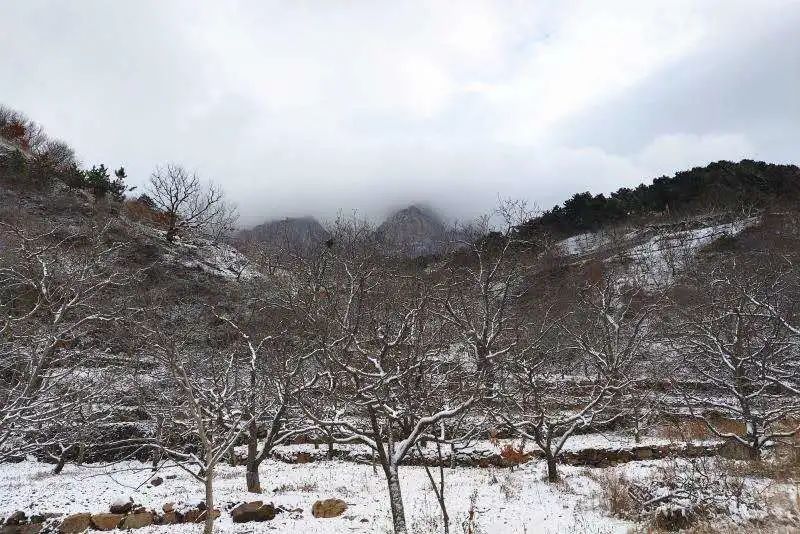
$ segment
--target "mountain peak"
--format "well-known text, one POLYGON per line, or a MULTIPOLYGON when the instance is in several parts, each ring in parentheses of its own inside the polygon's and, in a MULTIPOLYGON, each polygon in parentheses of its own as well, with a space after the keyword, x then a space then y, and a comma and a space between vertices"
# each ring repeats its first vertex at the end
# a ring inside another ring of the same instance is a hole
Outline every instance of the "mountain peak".
POLYGON ((441 249, 441 244, 445 236, 445 226, 440 217, 433 210, 414 204, 393 213, 377 228, 377 238, 392 250, 401 254, 411 256, 417 256, 435 253, 441 249))

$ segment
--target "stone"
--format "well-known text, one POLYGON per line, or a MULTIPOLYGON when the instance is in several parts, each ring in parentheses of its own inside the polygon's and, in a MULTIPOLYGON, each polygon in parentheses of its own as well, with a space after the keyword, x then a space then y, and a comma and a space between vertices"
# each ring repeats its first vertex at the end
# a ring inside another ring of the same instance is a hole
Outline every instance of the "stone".
POLYGON ((116 529, 124 517, 124 514, 112 513, 91 514, 91 523, 95 529, 106 531, 116 529))
POLYGON ((166 513, 172 512, 174 511, 175 503, 173 502, 168 502, 162 505, 162 511, 166 513))
POLYGON ((113 514, 126 514, 131 511, 134 506, 134 504, 132 500, 125 501, 120 499, 115 501, 111 504, 109 508, 109 512, 113 514))
MULTIPOLYGON (((183 514, 183 523, 197 523, 204 522, 206 518, 206 510, 193 509, 188 511, 183 514)), ((213 512, 213 517, 214 519, 218 518, 220 514, 219 510, 215 509, 213 512)))
POLYGON ((39 524, 43 523, 51 519, 57 518, 62 516, 63 514, 45 512, 41 513, 33 514, 30 518, 30 523, 39 524))
POLYGON ((276 515, 276 507, 271 503, 265 504, 261 501, 253 501, 255 502, 244 503, 234 508, 231 512, 231 516, 234 523, 241 523, 254 521, 259 522, 268 521, 274 519, 276 515))
POLYGON ((164 513, 161 519, 160 523, 166 525, 178 524, 182 522, 182 517, 177 512, 173 511, 169 511, 164 513))
POLYGON ((330 518, 342 515, 347 510, 347 504, 341 499, 331 499, 319 500, 314 503, 312 507, 312 515, 316 518, 330 518))
POLYGON ((203 512, 196 509, 191 509, 183 513, 183 519, 185 523, 194 523, 199 522, 198 520, 200 516, 203 512))
POLYGON ((154 514, 151 512, 143 512, 137 513, 129 514, 124 518, 120 527, 122 529, 135 529, 145 527, 153 524, 154 520, 154 514))
POLYGON ((61 523, 58 529, 61 534, 77 534, 83 532, 89 528, 91 524, 91 514, 87 513, 80 513, 67 516, 61 523))
POLYGON ((33 524, 24 524, 10 525, 6 524, 5 526, 0 527, 0 534, 37 534, 43 529, 43 525, 39 523, 35 523, 33 524))
POLYGON ((11 514, 5 521, 5 525, 19 525, 25 522, 27 518, 25 512, 18 510, 11 514))
POLYGON ((163 479, 160 477, 154 477, 150 482, 153 487, 158 486, 162 484, 163 483, 163 479))

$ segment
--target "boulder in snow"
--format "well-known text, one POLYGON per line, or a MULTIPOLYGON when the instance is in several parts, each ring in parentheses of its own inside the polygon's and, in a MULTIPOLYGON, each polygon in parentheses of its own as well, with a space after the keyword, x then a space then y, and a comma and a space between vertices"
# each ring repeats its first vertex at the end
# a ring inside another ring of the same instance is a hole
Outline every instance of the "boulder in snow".
POLYGON ((124 518, 120 527, 122 529, 135 529, 145 527, 153 524, 154 520, 154 514, 151 512, 143 512, 137 513, 129 514, 124 518))
POLYGON ((259 522, 268 521, 274 519, 276 515, 276 507, 271 503, 265 504, 261 501, 253 501, 255 502, 243 503, 236 507, 231 512, 232 521, 236 523, 241 523, 254 521, 259 522))
POLYGON ((343 514, 347 508, 347 504, 342 500, 333 498, 331 499, 319 500, 314 503, 312 507, 312 515, 317 518, 328 518, 337 517, 343 514))
POLYGON ((131 511, 134 505, 133 501, 132 499, 125 501, 127 500, 118 499, 111 504, 109 508, 110 513, 115 514, 125 514, 131 511))
POLYGON ((91 514, 87 513, 80 513, 67 516, 61 523, 58 530, 62 534, 77 534, 83 532, 89 528, 91 524, 91 514))
POLYGON ((94 528, 98 530, 108 531, 117 528, 124 516, 124 514, 112 513, 91 514, 91 523, 94 528))

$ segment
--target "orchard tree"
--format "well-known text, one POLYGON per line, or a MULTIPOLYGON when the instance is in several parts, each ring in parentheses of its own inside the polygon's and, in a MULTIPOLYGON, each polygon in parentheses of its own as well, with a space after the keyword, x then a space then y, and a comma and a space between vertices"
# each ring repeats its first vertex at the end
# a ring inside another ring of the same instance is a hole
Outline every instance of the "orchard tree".
POLYGON ((103 347, 105 327, 123 321, 130 313, 124 298, 136 274, 118 267, 119 255, 127 244, 106 239, 108 227, 84 227, 68 233, 59 228, 37 228, 17 222, 0 222, 0 242, 5 243, 0 256, 0 374, 0 459, 64 445, 64 432, 80 414, 89 415, 83 408, 98 398, 99 392, 84 375, 87 360, 103 347), (94 339, 95 348, 82 346, 83 339, 94 339))
POLYGON ((204 533, 211 534, 216 513, 214 501, 214 480, 216 467, 227 456, 240 437, 245 434, 253 421, 261 416, 261 410, 254 413, 245 412, 240 408, 247 403, 247 383, 241 380, 241 355, 236 352, 227 354, 217 350, 207 342, 207 331, 198 327, 201 323, 191 309, 191 305, 180 304, 167 315, 159 313, 153 314, 150 338, 161 371, 174 387, 165 391, 170 394, 161 400, 162 404, 171 407, 169 419, 162 422, 168 427, 162 437, 182 435, 182 443, 177 443, 164 439, 155 445, 161 454, 184 470, 204 486, 206 507, 204 533))
POLYGON ((543 244, 543 239, 519 238, 516 229, 529 215, 524 203, 508 201, 502 204, 492 216, 485 216, 472 225, 454 229, 448 257, 436 270, 437 289, 435 313, 449 323, 458 334, 460 346, 470 353, 478 371, 483 373, 490 389, 494 387, 494 374, 499 361, 514 348, 518 341, 518 327, 527 321, 520 304, 526 297, 525 279, 532 267, 535 255, 543 244), (501 231, 491 229, 492 219, 500 219, 502 226, 501 231))
POLYGON ((252 290, 253 298, 248 298, 246 310, 233 315, 214 310, 214 315, 234 337, 228 349, 241 352, 245 389, 240 408, 249 422, 247 430, 246 482, 248 492, 261 493, 259 466, 270 454, 275 446, 285 443, 299 434, 313 429, 301 418, 297 406, 297 399, 305 387, 302 373, 304 364, 318 352, 318 348, 298 334, 285 307, 264 297, 271 290, 257 283, 252 290))
POLYGON ((753 459, 759 459, 764 446, 779 439, 795 436, 800 430, 797 419, 800 414, 800 363, 797 297, 797 273, 795 265, 784 257, 765 260, 762 255, 740 254, 715 258, 713 262, 698 262, 693 268, 686 284, 676 292, 668 324, 670 342, 681 359, 684 370, 674 382, 684 399, 689 413, 702 422, 716 436, 742 445, 753 459), (739 433, 723 423, 724 419, 742 422, 743 430, 739 433), (692 387, 697 380, 704 384, 703 388, 692 387))
POLYGON ((508 360, 504 391, 505 409, 498 414, 500 419, 521 436, 536 443, 544 453, 550 483, 558 480, 557 460, 568 440, 578 431, 613 421, 626 412, 627 406, 619 402, 622 396, 637 380, 638 364, 643 360, 651 335, 650 321, 658 305, 638 287, 625 287, 624 282, 612 274, 604 273, 598 279, 582 282, 574 289, 578 297, 551 306, 540 314, 540 320, 529 327, 525 345, 508 360))
POLYGON ((466 357, 450 354, 446 323, 430 312, 431 301, 428 289, 419 272, 406 271, 380 254, 369 226, 352 221, 339 224, 333 233, 334 245, 322 253, 330 256, 326 275, 315 292, 325 295, 310 313, 324 348, 315 376, 309 382, 309 392, 302 397, 305 414, 338 443, 361 443, 374 451, 386 477, 395 533, 407 533, 406 520, 400 482, 399 466, 421 439, 434 439, 433 433, 440 433, 440 423, 463 416, 469 408, 482 399, 483 380, 473 367, 465 368, 466 357))

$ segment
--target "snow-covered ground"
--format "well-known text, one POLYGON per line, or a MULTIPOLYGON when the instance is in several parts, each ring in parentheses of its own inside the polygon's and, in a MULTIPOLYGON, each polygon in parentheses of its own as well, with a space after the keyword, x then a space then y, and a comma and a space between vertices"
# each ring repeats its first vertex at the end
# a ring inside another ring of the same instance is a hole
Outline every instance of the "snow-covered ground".
MULTIPOLYGON (((376 475, 371 466, 337 461, 302 464, 287 464, 269 460, 262 463, 261 476, 264 494, 259 496, 245 492, 243 467, 220 466, 216 480, 215 499, 224 510, 227 503, 260 499, 303 512, 284 512, 271 522, 234 524, 225 512, 217 522, 217 529, 224 532, 373 533, 391 532, 391 521, 384 478, 380 469, 376 475), (309 510, 316 499, 341 498, 350 506, 340 518, 315 519, 309 510)), ((589 469, 562 466, 563 481, 554 485, 544 482, 541 462, 532 462, 514 471, 472 468, 447 469, 447 499, 453 532, 461 532, 473 500, 478 533, 625 533, 632 523, 607 517, 597 507, 597 483, 588 475, 589 469)), ((158 473, 165 481, 154 488, 147 483, 154 476, 143 463, 129 462, 110 466, 92 465, 80 467, 69 464, 61 475, 51 475, 52 466, 34 462, 0 465, 0 516, 7 516, 17 510, 33 513, 105 512, 113 501, 131 498, 137 503, 159 511, 165 502, 195 504, 203 499, 203 487, 177 468, 165 469, 158 473)), ((412 533, 438 532, 439 509, 423 467, 402 467, 401 474, 407 520, 412 533)), ((200 532, 201 525, 149 526, 139 532, 200 532)))

